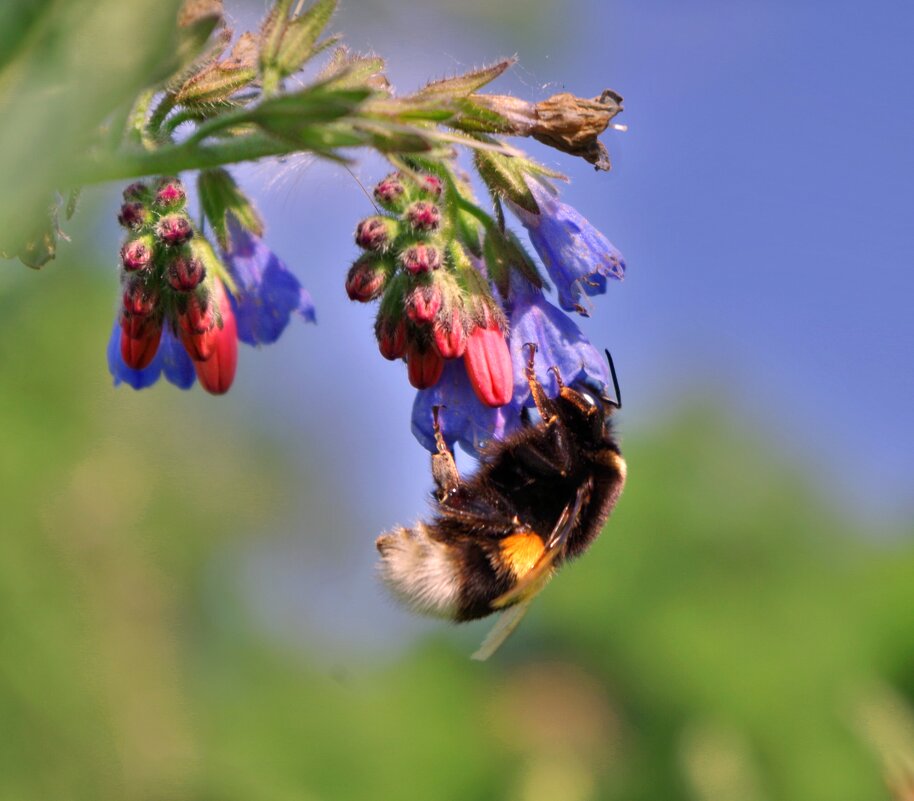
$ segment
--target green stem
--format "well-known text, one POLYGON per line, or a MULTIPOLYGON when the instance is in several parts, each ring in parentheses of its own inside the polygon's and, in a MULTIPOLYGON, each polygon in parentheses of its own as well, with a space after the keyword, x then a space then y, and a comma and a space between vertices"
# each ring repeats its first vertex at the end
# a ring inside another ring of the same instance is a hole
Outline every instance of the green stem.
POLYGON ((78 174, 74 182, 78 184, 91 184, 117 180, 124 180, 156 174, 175 174, 183 171, 203 169, 269 157, 287 155, 294 151, 288 144, 260 135, 251 135, 207 146, 196 146, 186 142, 152 151, 135 150, 100 155, 83 163, 84 172, 78 174))

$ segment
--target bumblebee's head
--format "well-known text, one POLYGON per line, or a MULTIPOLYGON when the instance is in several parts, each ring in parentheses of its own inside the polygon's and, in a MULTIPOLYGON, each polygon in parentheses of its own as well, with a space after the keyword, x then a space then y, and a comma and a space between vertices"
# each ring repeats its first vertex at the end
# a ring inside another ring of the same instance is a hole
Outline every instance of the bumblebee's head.
POLYGON ((572 430, 597 442, 602 441, 605 437, 609 419, 614 411, 621 408, 621 397, 617 378, 611 355, 606 350, 614 391, 615 399, 608 397, 604 390, 585 382, 571 386, 561 387, 557 400, 566 423, 572 430))

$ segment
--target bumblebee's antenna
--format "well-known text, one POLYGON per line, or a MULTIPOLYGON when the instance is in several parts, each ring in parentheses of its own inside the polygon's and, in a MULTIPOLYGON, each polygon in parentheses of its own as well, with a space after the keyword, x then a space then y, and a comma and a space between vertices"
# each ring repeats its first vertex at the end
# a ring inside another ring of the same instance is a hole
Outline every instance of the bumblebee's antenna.
POLYGON ((621 409, 622 407, 621 394, 618 380, 612 357, 609 350, 607 348, 605 352, 608 362, 613 384, 616 401, 608 401, 610 405, 617 409, 621 409))

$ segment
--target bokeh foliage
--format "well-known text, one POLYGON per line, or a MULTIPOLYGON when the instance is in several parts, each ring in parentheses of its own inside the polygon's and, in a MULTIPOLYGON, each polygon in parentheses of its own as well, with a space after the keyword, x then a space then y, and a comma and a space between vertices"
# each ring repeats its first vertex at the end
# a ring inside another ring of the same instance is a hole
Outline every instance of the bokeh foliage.
POLYGON ((914 552, 900 540, 873 544, 858 537, 801 473, 758 444, 763 439, 706 410, 685 413, 660 431, 625 437, 632 481, 607 531, 587 557, 566 568, 539 600, 518 635, 487 665, 467 660, 480 629, 441 633, 380 660, 353 647, 352 670, 320 668, 316 649, 280 646, 254 627, 228 570, 213 569, 226 550, 267 529, 270 510, 280 517, 299 479, 276 448, 253 437, 201 397, 178 395, 166 404, 167 387, 136 395, 110 389, 102 355, 110 309, 109 286, 73 264, 8 284, 0 298, 0 405, 4 426, 0 479, 3 536, 0 540, 0 727, 0 799, 378 799, 783 799, 795 801, 885 798, 883 761, 907 758, 909 715, 902 693, 911 689, 914 552))

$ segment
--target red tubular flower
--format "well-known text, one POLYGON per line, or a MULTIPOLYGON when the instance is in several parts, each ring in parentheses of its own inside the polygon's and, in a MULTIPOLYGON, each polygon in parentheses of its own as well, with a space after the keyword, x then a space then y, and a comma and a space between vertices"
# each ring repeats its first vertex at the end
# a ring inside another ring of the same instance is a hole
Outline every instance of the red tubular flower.
POLYGON ((402 358, 406 354, 407 334, 406 325, 404 319, 394 322, 379 317, 376 326, 376 335, 380 353, 385 359, 394 360, 402 358))
POLYGON ((152 361, 158 349, 162 333, 161 321, 146 317, 135 316, 125 312, 122 316, 121 327, 121 355, 124 362, 130 369, 141 370, 147 367, 152 361))
POLYGON ((237 327, 235 316, 227 294, 221 282, 216 280, 212 300, 218 304, 222 325, 213 327, 209 333, 213 346, 210 356, 205 360, 194 360, 194 366, 198 379, 205 390, 214 395, 226 394, 233 382, 237 365, 238 346, 237 327))
POLYGON ((467 372, 472 386, 478 398, 486 405, 492 407, 499 407, 508 403, 512 398, 514 382, 510 352, 503 333, 497 324, 493 322, 486 327, 478 327, 471 332, 467 341, 464 359, 467 372))
POLYGON ((444 367, 444 360, 433 347, 421 348, 417 343, 410 343, 407 355, 408 376, 411 384, 418 389, 426 389, 435 385, 440 378, 444 367))
POLYGON ((211 299, 195 294, 188 298, 187 309, 178 317, 179 337, 189 356, 196 361, 202 361, 210 358, 215 348, 215 338, 214 333, 216 322, 211 303, 211 299))
POLYGON ((467 338, 463 324, 456 314, 448 317, 440 313, 434 324, 433 331, 435 346, 443 358, 451 359, 463 356, 466 350, 467 338))

